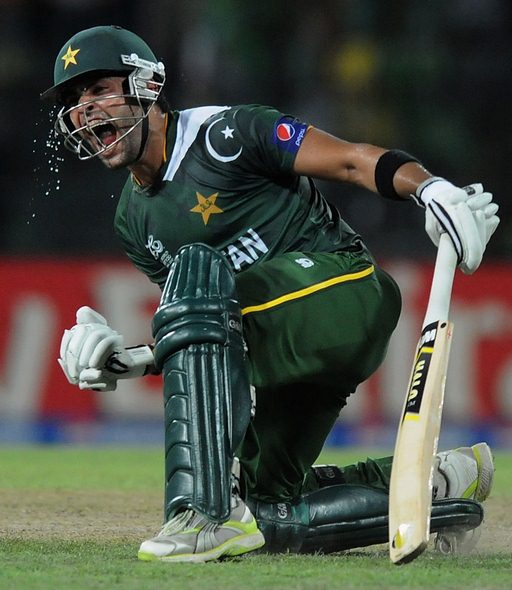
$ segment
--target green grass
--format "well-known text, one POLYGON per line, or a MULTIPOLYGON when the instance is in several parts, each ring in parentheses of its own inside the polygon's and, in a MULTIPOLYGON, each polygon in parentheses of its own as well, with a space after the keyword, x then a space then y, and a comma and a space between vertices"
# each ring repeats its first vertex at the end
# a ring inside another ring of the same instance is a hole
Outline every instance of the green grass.
MULTIPOLYGON (((385 547, 330 556, 258 555, 221 562, 200 565, 143 563, 136 559, 138 541, 124 538, 93 538, 71 540, 59 539, 57 521, 51 537, 27 538, 22 534, 12 534, 6 525, 0 525, 0 589, 33 590, 133 589, 208 589, 237 590, 290 589, 303 590, 341 588, 345 590, 377 588, 381 590, 404 588, 491 590, 512 587, 512 558, 509 553, 482 553, 464 557, 441 557, 429 551, 410 564, 399 567, 390 564, 385 547)), ((0 448, 0 502, 3 493, 20 495, 58 491, 62 493, 85 490, 101 503, 102 494, 117 491, 144 500, 144 494, 159 492, 162 479, 162 458, 159 450, 60 447, 28 448, 0 448)), ((496 457, 497 474, 493 496, 512 499, 512 454, 498 453, 496 457)), ((347 463, 365 457, 366 451, 327 452, 320 459, 327 462, 347 463)), ((9 516, 0 503, 0 523, 9 523, 9 516)))
POLYGON ((53 588, 92 589, 98 588, 113 589, 122 588, 128 590, 139 588, 160 590, 162 586, 184 590, 195 590, 199 588, 231 590, 246 589, 301 589, 307 590, 331 588, 356 589, 378 588, 382 590, 400 587, 408 590, 415 588, 458 589, 510 589, 510 558, 500 557, 480 559, 470 558, 434 558, 425 556, 407 566, 397 568, 388 562, 387 555, 373 556, 354 554, 335 556, 268 556, 260 555, 233 560, 228 562, 193 565, 184 564, 140 563, 133 558, 133 547, 122 543, 110 543, 107 548, 99 542, 73 542, 61 543, 16 541, 0 543, 2 554, 0 576, 1 588, 41 590, 53 588))

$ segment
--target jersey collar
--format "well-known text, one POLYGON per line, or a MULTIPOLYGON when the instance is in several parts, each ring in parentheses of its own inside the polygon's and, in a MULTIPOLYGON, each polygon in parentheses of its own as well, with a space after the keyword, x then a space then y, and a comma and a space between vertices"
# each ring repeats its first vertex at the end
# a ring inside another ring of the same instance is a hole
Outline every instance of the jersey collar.
POLYGON ((162 165, 159 170, 158 176, 153 185, 149 186, 144 186, 132 171, 131 178, 136 191, 141 193, 150 194, 161 185, 169 155, 173 148, 176 138, 176 133, 178 113, 177 111, 173 111, 165 114, 165 126, 166 130, 163 145, 163 160, 162 165))

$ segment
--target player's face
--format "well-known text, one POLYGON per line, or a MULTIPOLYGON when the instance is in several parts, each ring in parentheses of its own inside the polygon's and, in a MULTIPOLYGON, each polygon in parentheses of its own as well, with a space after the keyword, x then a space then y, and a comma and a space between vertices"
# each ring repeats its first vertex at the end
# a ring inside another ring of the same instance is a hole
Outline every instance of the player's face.
POLYGON ((100 151, 99 157, 106 166, 112 169, 118 169, 128 166, 134 162, 139 152, 141 141, 141 126, 137 125, 132 131, 119 140, 134 124, 141 116, 141 107, 135 104, 128 104, 124 94, 123 85, 124 77, 104 77, 88 82, 84 85, 72 89, 69 100, 78 106, 68 114, 75 129, 81 129, 80 136, 96 151, 100 151))

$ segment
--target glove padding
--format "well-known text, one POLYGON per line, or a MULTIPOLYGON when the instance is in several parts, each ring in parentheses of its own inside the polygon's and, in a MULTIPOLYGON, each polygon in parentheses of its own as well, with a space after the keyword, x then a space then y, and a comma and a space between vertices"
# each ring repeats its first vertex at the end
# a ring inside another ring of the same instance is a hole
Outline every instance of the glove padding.
POLYGON ((417 188, 416 194, 412 196, 419 205, 426 209, 425 228, 432 241, 438 247, 441 234, 447 232, 457 253, 459 268, 466 274, 471 274, 476 271, 482 260, 487 243, 499 224, 499 219, 496 214, 499 208, 497 204, 492 201, 493 197, 491 193, 485 192, 481 184, 473 184, 462 189, 441 178, 429 178, 417 188))
POLYGON ((84 390, 90 389, 104 391, 112 391, 116 389, 118 380, 143 376, 153 364, 153 356, 151 348, 147 345, 125 348, 123 337, 109 326, 103 316, 85 305, 78 310, 76 316, 77 324, 70 330, 65 330, 61 343, 59 363, 69 382, 84 390))

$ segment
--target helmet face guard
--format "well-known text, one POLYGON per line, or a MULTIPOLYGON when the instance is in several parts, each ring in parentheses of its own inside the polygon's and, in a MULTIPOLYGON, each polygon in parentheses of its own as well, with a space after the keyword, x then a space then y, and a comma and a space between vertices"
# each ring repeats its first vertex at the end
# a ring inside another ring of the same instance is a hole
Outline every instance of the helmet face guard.
POLYGON ((87 160, 97 156, 118 143, 134 130, 149 114, 159 97, 165 81, 165 72, 163 64, 150 62, 140 58, 135 53, 128 56, 121 56, 123 63, 132 65, 135 69, 128 75, 126 92, 98 97, 88 101, 62 107, 58 113, 54 127, 55 131, 64 137, 64 146, 69 150, 77 155, 80 160, 87 160), (87 117, 88 106, 97 102, 111 99, 120 99, 131 106, 132 114, 128 115, 106 117, 99 121, 95 118, 92 122, 87 117), (113 126, 117 135, 115 140, 107 144, 101 140, 101 131, 108 128, 113 126), (71 114, 80 108, 82 114, 83 124, 78 127, 74 126, 71 119, 71 114), (94 137, 94 144, 87 140, 87 135, 94 137))
POLYGON ((64 137, 64 146, 84 160, 97 156, 123 139, 145 120, 159 97, 165 80, 165 69, 163 63, 159 62, 147 44, 137 35, 118 26, 98 26, 78 32, 62 47, 55 61, 54 74, 54 86, 41 94, 42 100, 51 99, 61 105, 54 127, 56 132, 64 137), (109 76, 127 76, 121 93, 98 97, 86 102, 79 103, 77 99, 72 104, 64 99, 67 90, 76 86, 83 78, 94 79, 109 76), (125 108, 121 116, 110 115, 100 121, 96 118, 92 121, 87 119, 87 106, 107 99, 119 99, 121 105, 130 107, 128 114, 125 108), (115 140, 105 143, 100 137, 109 130, 117 132, 115 140), (71 115, 80 108, 81 127, 76 128, 72 122, 71 115))

